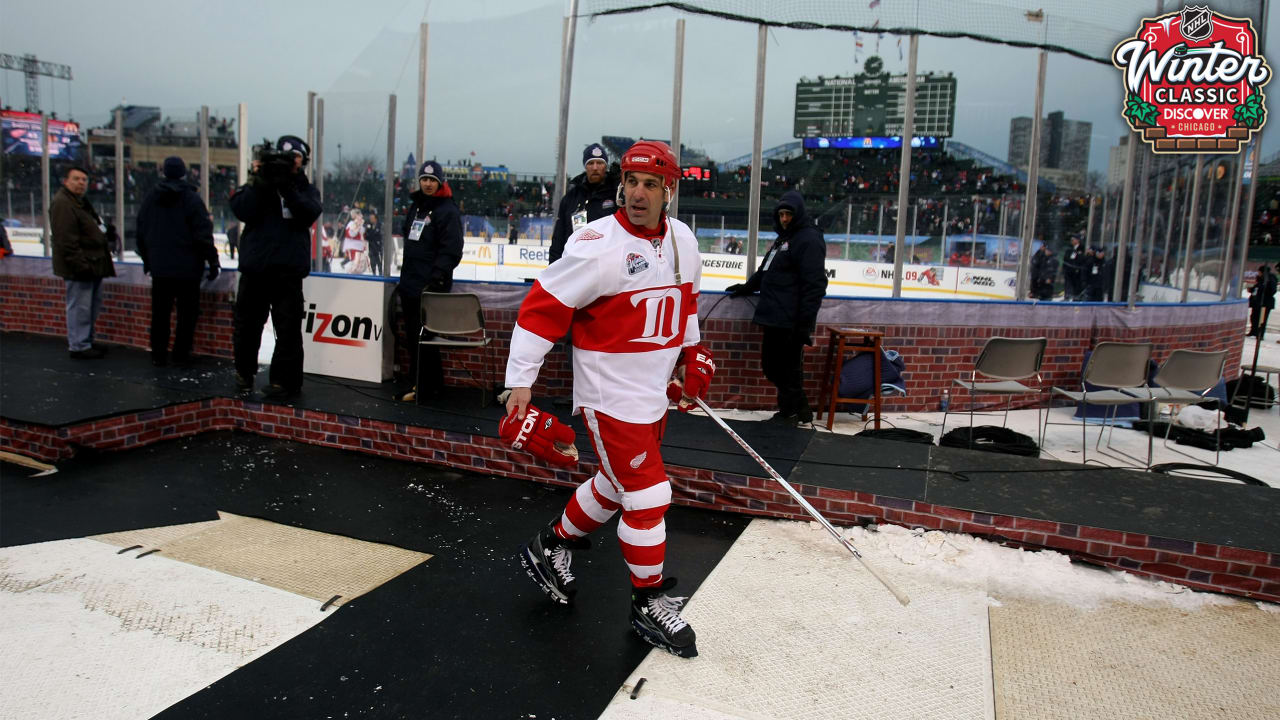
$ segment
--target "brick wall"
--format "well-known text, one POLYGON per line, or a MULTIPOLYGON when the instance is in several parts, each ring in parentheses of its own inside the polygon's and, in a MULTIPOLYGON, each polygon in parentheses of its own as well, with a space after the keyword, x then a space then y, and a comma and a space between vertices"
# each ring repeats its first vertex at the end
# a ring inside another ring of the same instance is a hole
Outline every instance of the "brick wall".
MULTIPOLYGON (((814 346, 805 349, 806 391, 816 406, 826 360, 830 327, 855 327, 884 332, 883 347, 899 351, 905 359, 909 397, 886 400, 888 411, 937 411, 942 391, 970 370, 986 339, 993 336, 1049 338, 1042 370, 1043 385, 1077 388, 1085 354, 1097 341, 1152 341, 1155 345, 1154 359, 1161 362, 1173 349, 1229 350, 1225 378, 1237 377, 1247 308, 1243 302, 1139 306, 1133 313, 1114 305, 828 298, 823 304, 814 346)), ((707 293, 699 307, 704 340, 716 357, 719 370, 710 392, 710 405, 723 408, 758 409, 774 407, 774 389, 760 373, 760 330, 750 322, 752 301, 707 293)), ((0 330, 64 335, 63 282, 49 273, 48 259, 14 257, 0 263, 0 301, 8 311, 0 315, 0 330)), ((459 350, 443 352, 445 370, 451 384, 462 384, 487 376, 500 383, 520 300, 528 290, 526 285, 458 282, 454 289, 481 294, 488 329, 495 342, 491 350, 459 350)), ((136 266, 121 266, 121 276, 104 283, 104 309, 98 325, 100 340, 148 348, 149 282, 136 266)), ((196 353, 232 357, 231 293, 237 273, 226 272, 211 291, 204 291, 195 347, 196 353)), ((567 355, 559 346, 548 355, 534 391, 537 396, 564 396, 571 391, 571 374, 567 355)), ((967 409, 967 397, 953 395, 952 408, 967 409)), ((1002 403, 1004 398, 978 396, 977 404, 1002 403)), ((408 357, 401 348, 396 361, 403 368, 408 357)))
MULTIPOLYGON (((0 419, 0 445, 49 462, 71 457, 79 447, 107 450, 127 449, 207 431, 235 430, 406 461, 427 463, 478 473, 573 487, 587 479, 593 466, 588 452, 579 470, 569 471, 530 463, 529 455, 511 451, 496 438, 227 398, 216 398, 56 428, 0 419)), ((796 488, 833 524, 848 525, 882 522, 976 535, 1015 546, 1053 549, 1084 561, 1205 590, 1280 602, 1280 554, 1015 516, 988 514, 883 495, 796 484, 796 488)), ((675 504, 768 517, 806 520, 810 517, 773 480, 697 468, 667 465, 675 504)))

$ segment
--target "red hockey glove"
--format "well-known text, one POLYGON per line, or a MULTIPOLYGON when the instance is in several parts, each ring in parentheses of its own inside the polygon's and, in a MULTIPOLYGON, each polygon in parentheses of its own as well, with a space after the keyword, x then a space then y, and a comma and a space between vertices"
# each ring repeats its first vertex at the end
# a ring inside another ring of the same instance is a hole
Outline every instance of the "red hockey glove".
POLYGON ((682 348, 681 354, 677 364, 677 369, 684 367, 683 380, 673 379, 667 387, 667 394, 670 401, 676 404, 678 409, 683 412, 688 412, 696 404, 690 401, 693 397, 705 399, 710 382, 716 370, 710 351, 703 347, 694 345, 682 348))
POLYGON ((530 404, 526 409, 526 414, 523 421, 518 420, 515 411, 500 420, 499 435, 503 441, 511 443, 512 448, 528 452, 550 464, 570 467, 578 464, 578 451, 574 445, 575 433, 571 428, 560 421, 555 416, 540 410, 530 404))

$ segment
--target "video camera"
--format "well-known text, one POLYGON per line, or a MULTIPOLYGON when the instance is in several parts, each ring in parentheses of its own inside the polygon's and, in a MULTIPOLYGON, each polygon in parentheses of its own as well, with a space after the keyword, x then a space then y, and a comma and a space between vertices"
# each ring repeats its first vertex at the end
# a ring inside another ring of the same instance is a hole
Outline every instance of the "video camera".
POLYGON ((277 149, 275 142, 264 138, 263 144, 253 147, 254 159, 260 164, 256 174, 265 180, 273 182, 283 180, 293 175, 295 171, 295 153, 291 151, 284 151, 277 149))

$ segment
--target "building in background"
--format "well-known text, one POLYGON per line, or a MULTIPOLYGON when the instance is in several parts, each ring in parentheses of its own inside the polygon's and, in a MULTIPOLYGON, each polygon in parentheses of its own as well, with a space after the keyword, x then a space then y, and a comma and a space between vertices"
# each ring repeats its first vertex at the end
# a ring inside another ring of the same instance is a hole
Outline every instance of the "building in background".
MULTIPOLYGON (((1062 110, 1050 113, 1043 121, 1040 148, 1040 171, 1049 171, 1056 183, 1066 189, 1083 190, 1088 173, 1092 128, 1091 122, 1066 119, 1062 110)), ((1032 117, 1014 117, 1010 122, 1008 150, 1008 163, 1027 171, 1032 130, 1032 117)))

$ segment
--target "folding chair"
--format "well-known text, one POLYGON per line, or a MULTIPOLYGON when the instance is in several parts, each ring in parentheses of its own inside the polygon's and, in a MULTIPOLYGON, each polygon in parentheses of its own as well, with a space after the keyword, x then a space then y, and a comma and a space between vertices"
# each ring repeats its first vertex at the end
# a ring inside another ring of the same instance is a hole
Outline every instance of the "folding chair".
MULTIPOLYGON (((1154 379, 1156 387, 1151 388, 1151 407, 1150 418, 1154 421, 1160 403, 1194 404, 1207 401, 1213 401, 1220 413, 1223 404, 1216 398, 1206 397, 1220 382, 1228 351, 1207 352, 1175 349, 1161 366, 1154 379)), ((1215 423, 1215 466, 1219 464, 1221 447, 1221 415, 1219 414, 1215 423)), ((1164 437, 1164 445, 1167 449, 1193 459, 1198 459, 1169 445, 1168 439, 1172 426, 1172 417, 1164 437)))
MULTIPOLYGON (((1086 426, 1089 405, 1111 407, 1110 423, 1106 410, 1095 446, 1099 453, 1106 454, 1101 448, 1101 439, 1104 432, 1113 431, 1115 411, 1121 405, 1150 403, 1151 396, 1147 381, 1148 366, 1153 347, 1152 343, 1101 342, 1094 349, 1084 369, 1080 392, 1068 390, 1054 386, 1051 390, 1051 396, 1061 395, 1081 405, 1082 463, 1087 463, 1087 446, 1086 426), (1102 387, 1102 390, 1088 390, 1089 385, 1102 387)), ((1150 468, 1152 453, 1152 433, 1148 432, 1148 450, 1145 466, 1150 468)), ((1136 462, 1143 461, 1112 446, 1108 434, 1108 448, 1136 462)), ((1047 411, 1045 417, 1045 432, 1050 423, 1047 411)), ((1074 423, 1051 423, 1060 425, 1074 423)))
MULTIPOLYGON (((428 346, 439 348, 463 348, 486 347, 485 372, 488 378, 480 380, 482 406, 488 403, 489 384, 492 378, 492 339, 487 336, 481 304, 478 295, 467 293, 444 293, 422 292, 420 303, 422 326, 422 334, 418 344, 418 369, 422 368, 422 348, 428 346)), ((423 393, 419 392, 418 397, 422 397, 423 393)))
MULTIPOLYGON (((1001 426, 1007 427, 1007 418, 1013 395, 1037 395, 1037 428, 1040 428, 1040 407, 1039 396, 1044 392, 1039 374, 1047 341, 1046 337, 1028 338, 993 337, 988 339, 975 363, 968 379, 953 379, 953 385, 965 390, 969 396, 969 421, 971 446, 974 411, 973 396, 981 394, 1007 396, 1001 426), (1030 387, 1019 381, 1035 378, 1036 387, 1030 387), (980 380, 979 376, 995 380, 980 380)), ((944 412, 942 431, 944 435, 950 406, 944 412)), ((979 411, 978 415, 991 415, 979 411)))

